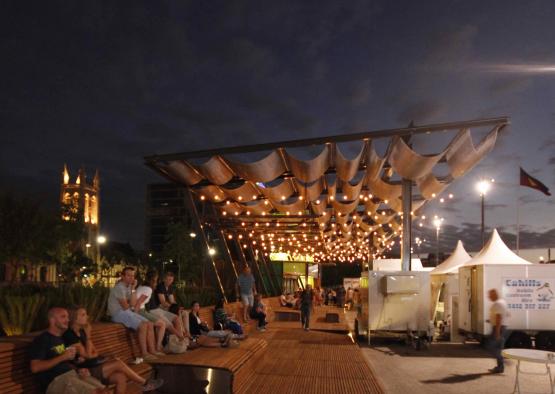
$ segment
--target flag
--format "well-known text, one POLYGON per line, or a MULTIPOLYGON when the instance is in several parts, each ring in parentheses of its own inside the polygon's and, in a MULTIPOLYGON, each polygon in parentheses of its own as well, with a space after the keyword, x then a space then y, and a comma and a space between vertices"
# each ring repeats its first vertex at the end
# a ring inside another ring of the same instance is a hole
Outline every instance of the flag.
POLYGON ((521 168, 520 169, 520 184, 521 186, 525 186, 538 190, 542 192, 547 196, 551 196, 551 194, 548 189, 547 186, 540 181, 533 177, 527 173, 521 168))

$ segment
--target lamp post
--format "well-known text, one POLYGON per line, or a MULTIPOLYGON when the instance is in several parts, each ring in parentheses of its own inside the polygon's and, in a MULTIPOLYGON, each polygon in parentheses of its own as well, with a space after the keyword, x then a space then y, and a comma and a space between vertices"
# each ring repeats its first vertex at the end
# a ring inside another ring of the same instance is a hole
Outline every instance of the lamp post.
POLYGON ((435 216, 433 223, 436 228, 436 267, 439 263, 439 236, 442 220, 443 222, 443 218, 438 218, 440 217, 435 216))
POLYGON ((477 183, 476 187, 478 191, 481 198, 481 230, 482 248, 485 243, 485 196, 490 189, 491 185, 494 181, 494 179, 489 180, 483 179, 477 183))

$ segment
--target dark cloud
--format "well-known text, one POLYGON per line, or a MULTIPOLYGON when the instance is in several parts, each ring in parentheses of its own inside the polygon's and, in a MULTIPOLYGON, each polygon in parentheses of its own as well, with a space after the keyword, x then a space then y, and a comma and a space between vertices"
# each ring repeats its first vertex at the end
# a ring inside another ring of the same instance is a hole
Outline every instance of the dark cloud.
POLYGON ((505 208, 509 207, 509 205, 507 204, 500 204, 490 203, 486 203, 485 205, 486 209, 490 209, 505 208))
POLYGON ((407 124, 413 121, 416 125, 434 121, 434 119, 438 119, 446 110, 445 104, 434 100, 429 100, 420 102, 412 103, 402 110, 397 119, 402 124, 407 124))
POLYGON ((475 41, 478 35, 479 30, 477 26, 468 24, 450 30, 438 32, 432 39, 429 51, 425 63, 431 67, 445 70, 449 69, 451 72, 464 66, 467 61, 471 58, 474 52, 475 41))
POLYGON ((512 78, 505 78, 496 80, 492 82, 489 88, 492 95, 497 96, 503 96, 511 94, 522 94, 522 92, 530 87, 532 82, 530 78, 518 77, 514 77, 512 78))

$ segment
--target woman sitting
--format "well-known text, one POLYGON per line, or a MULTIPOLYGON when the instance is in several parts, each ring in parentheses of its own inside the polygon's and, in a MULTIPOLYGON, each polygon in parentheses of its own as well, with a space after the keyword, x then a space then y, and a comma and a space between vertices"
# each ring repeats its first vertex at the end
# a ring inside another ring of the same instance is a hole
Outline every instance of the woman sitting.
POLYGON ((257 326, 257 330, 262 331, 262 332, 266 330, 266 315, 265 306, 262 301, 262 298, 260 294, 256 294, 254 297, 254 304, 251 310, 251 318, 256 319, 258 322, 257 326))
POLYGON ((288 307, 290 308, 294 306, 293 302, 289 302, 288 298, 290 294, 288 293, 286 294, 284 294, 280 295, 280 306, 284 307, 288 307))
POLYGON ((224 300, 220 298, 216 304, 214 314, 214 321, 216 326, 220 325, 223 330, 230 330, 234 334, 233 337, 235 339, 245 339, 243 329, 240 323, 234 319, 229 317, 226 312, 224 306, 224 300))
POLYGON ((65 346, 74 346, 77 350, 76 364, 78 368, 88 368, 92 376, 96 378, 106 385, 115 384, 115 392, 118 394, 126 392, 128 380, 141 384, 143 391, 153 391, 161 387, 164 383, 163 379, 152 379, 147 381, 136 373, 123 362, 117 358, 107 361, 103 357, 99 357, 97 350, 92 341, 91 336, 91 326, 88 321, 88 317, 86 309, 82 307, 75 307, 69 310, 70 324, 68 329, 63 335, 65 346))
POLYGON ((237 343, 232 341, 232 335, 230 332, 222 331, 214 331, 209 328, 206 322, 202 322, 199 315, 200 305, 197 301, 193 301, 191 311, 189 314, 189 333, 191 336, 192 340, 201 346, 208 347, 220 347, 237 346, 237 343))

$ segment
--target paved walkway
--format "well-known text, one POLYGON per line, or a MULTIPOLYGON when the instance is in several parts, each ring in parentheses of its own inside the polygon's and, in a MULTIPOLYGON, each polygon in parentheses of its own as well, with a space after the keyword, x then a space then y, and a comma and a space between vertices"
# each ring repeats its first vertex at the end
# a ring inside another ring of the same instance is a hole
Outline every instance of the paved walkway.
MULTIPOLYGON (((487 370, 495 366, 495 362, 487 352, 476 344, 463 344, 434 343, 429 351, 418 351, 410 349, 403 345, 378 343, 369 348, 362 347, 362 352, 369 362, 382 383, 386 393, 391 394, 437 394, 474 393, 502 394, 512 393, 515 376, 515 362, 508 359, 504 374, 491 374, 487 370)), ((549 393, 549 384, 547 376, 521 376, 521 387, 524 393, 549 393)), ((540 373, 545 372, 545 368, 539 364, 523 364, 523 369, 540 373)))

